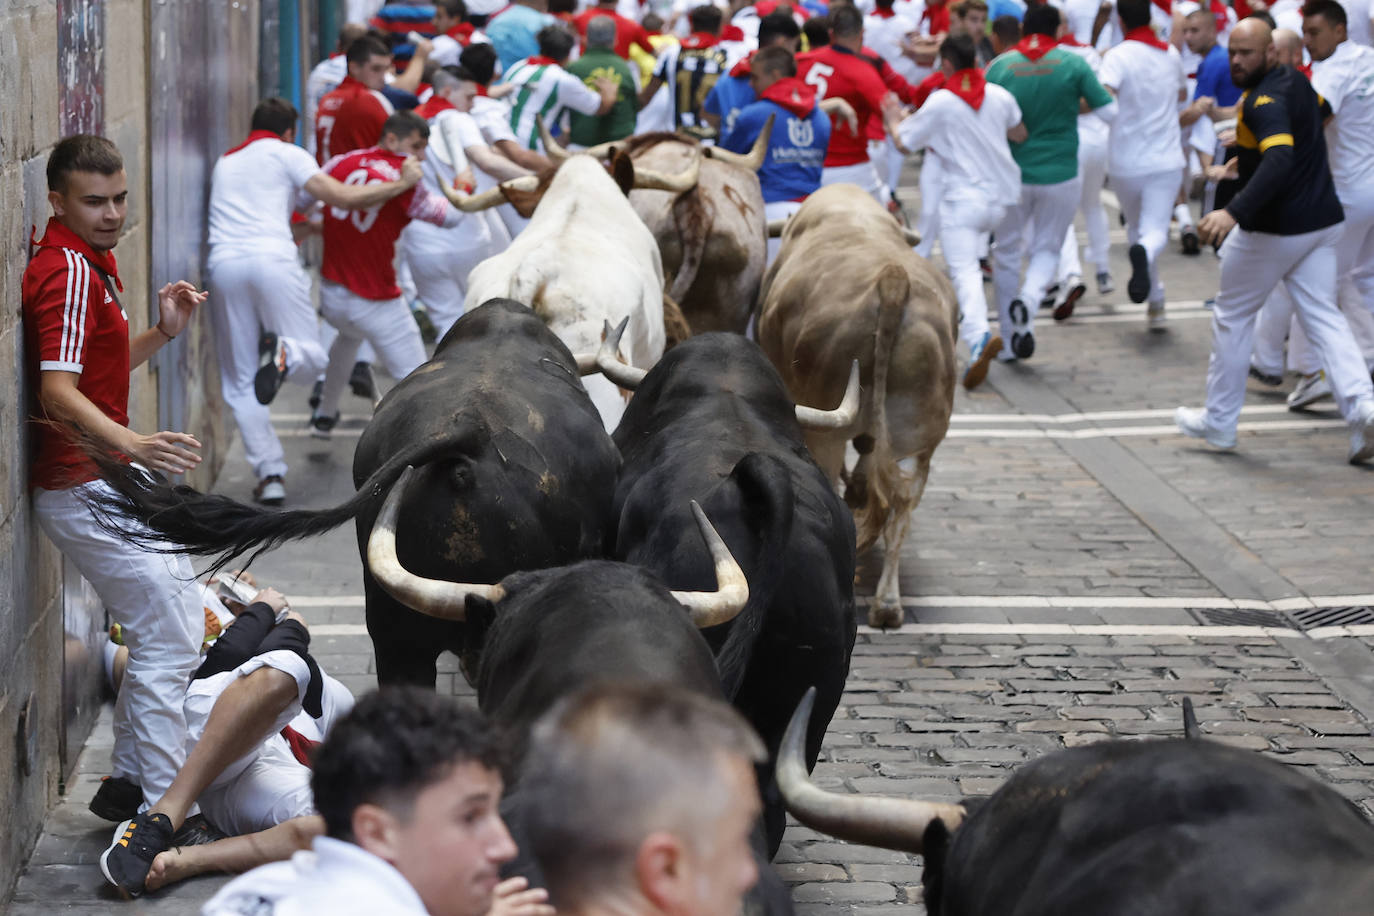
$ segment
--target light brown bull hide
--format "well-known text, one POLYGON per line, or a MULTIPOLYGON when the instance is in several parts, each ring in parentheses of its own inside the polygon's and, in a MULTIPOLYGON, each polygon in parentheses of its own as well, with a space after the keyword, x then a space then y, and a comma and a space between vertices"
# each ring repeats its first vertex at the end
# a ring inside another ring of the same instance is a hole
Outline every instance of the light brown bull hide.
MULTIPOLYGON (((746 330, 766 265, 766 222, 762 194, 756 173, 702 156, 697 186, 682 194, 640 189, 630 193, 630 202, 659 244, 667 283, 666 294, 677 303, 693 333, 746 330)), ((629 139, 625 146, 636 166, 676 173, 702 155, 695 142, 671 134, 651 134, 629 139)))
POLYGON ((897 626, 902 622, 898 574, 901 545, 925 487, 933 453, 948 431, 956 378, 955 348, 958 314, 955 291, 946 278, 910 249, 894 219, 859 187, 845 184, 824 187, 810 197, 787 224, 777 260, 765 277, 760 297, 759 341, 797 403, 827 406, 840 400, 852 360, 860 360, 863 396, 859 419, 850 430, 809 430, 806 437, 812 453, 838 489, 844 473, 845 445, 852 438, 860 458, 848 475, 845 499, 855 511, 858 549, 864 551, 881 535, 885 543, 883 568, 869 619, 873 626, 897 626))

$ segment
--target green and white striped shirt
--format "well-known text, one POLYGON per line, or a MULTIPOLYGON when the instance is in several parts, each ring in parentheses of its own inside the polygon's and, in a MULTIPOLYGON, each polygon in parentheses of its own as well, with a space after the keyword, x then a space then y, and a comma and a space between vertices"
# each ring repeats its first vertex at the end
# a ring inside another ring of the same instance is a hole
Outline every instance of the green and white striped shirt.
POLYGON ((558 65, 536 57, 523 60, 515 64, 506 75, 504 81, 519 87, 511 96, 510 124, 518 142, 528 149, 542 151, 535 120, 537 115, 542 115, 546 125, 553 129, 567 109, 588 115, 596 115, 601 105, 600 95, 589 88, 580 80, 558 65))

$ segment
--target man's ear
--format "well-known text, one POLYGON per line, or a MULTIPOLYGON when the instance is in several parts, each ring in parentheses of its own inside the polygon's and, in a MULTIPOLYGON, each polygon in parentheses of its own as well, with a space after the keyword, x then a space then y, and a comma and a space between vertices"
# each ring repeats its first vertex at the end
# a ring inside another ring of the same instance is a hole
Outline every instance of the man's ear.
POLYGON ((684 847, 677 837, 662 831, 650 833, 641 843, 635 859, 636 880, 640 894, 653 905, 657 912, 670 914, 683 912, 687 905, 690 880, 684 847))
POLYGON ((393 814, 380 806, 364 802, 353 811, 351 823, 353 835, 357 845, 372 854, 386 861, 394 863, 396 859, 396 834, 399 824, 393 814))
POLYGON ((50 190, 46 196, 55 215, 59 217, 63 216, 65 212, 64 200, 64 196, 61 192, 50 190))

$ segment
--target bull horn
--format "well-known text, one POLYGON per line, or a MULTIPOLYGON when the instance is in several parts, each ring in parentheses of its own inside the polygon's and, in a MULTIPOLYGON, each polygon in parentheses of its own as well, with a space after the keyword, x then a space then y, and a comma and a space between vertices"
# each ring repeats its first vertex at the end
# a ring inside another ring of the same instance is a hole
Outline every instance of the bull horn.
POLYGON ((869 797, 831 792, 820 789, 811 782, 806 767, 804 755, 807 728, 815 701, 816 689, 811 686, 798 704, 781 743, 775 769, 776 780, 788 811, 806 826, 851 842, 920 854, 927 827, 938 818, 951 833, 961 824, 966 814, 963 805, 887 797, 869 797))
POLYGON ((608 321, 604 322, 603 340, 596 356, 596 366, 603 376, 622 388, 633 391, 638 387, 648 371, 628 365, 619 359, 618 350, 621 338, 629 320, 628 314, 613 330, 608 321))
POLYGON ((538 188, 539 180, 537 176, 529 175, 511 179, 498 186, 474 195, 465 195, 448 186, 448 182, 440 183, 440 189, 452 205, 463 212, 476 212, 498 206, 507 201, 501 189, 506 188, 513 190, 533 191, 538 188))
POLYGON ((725 623, 735 618, 748 602, 749 590, 744 573, 698 503, 693 499, 691 509, 712 557, 717 583, 717 591, 710 592, 673 591, 672 596, 689 610, 694 624, 701 629, 725 623))
POLYGON ((536 124, 540 138, 546 153, 552 161, 559 162, 567 160, 572 154, 554 139, 547 127, 542 115, 536 113, 536 124))
POLYGON ((617 145, 625 142, 623 141, 610 141, 582 150, 581 153, 592 157, 599 160, 603 160, 609 158, 617 145))
POLYGON ((795 408, 795 415, 800 425, 810 429, 846 429, 852 425, 857 416, 860 404, 859 367, 859 360, 854 360, 844 396, 839 406, 831 411, 798 405, 795 408))
POLYGON ((780 238, 784 233, 788 220, 787 216, 783 218, 771 220, 767 223, 767 237, 772 238, 780 238))
POLYGON ((467 584, 425 578, 406 571, 397 556, 395 540, 395 528, 403 492, 414 477, 414 466, 408 466, 389 493, 371 531, 367 549, 367 565, 372 576, 387 593, 406 606, 429 616, 461 622, 465 620, 466 600, 470 594, 495 602, 501 600, 505 593, 500 585, 467 584))
POLYGON ((669 175, 636 166, 633 189, 659 190, 680 193, 691 189, 697 184, 701 157, 693 157, 691 164, 682 172, 675 175, 669 175))
POLYGON ((766 159, 768 144, 773 126, 775 115, 770 114, 764 126, 749 153, 743 155, 726 150, 718 146, 707 147, 704 152, 706 156, 749 171, 757 171, 762 165, 766 159))
POLYGON ((574 356, 579 376, 585 376, 595 374, 600 371, 597 361, 597 354, 578 354, 574 356))

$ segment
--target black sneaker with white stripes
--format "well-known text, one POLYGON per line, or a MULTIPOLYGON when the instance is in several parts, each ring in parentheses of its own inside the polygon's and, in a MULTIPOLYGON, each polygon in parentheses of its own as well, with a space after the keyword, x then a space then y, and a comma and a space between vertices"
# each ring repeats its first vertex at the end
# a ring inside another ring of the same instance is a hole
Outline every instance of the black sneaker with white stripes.
POLYGON ((156 856, 171 847, 174 834, 171 822, 164 814, 144 812, 125 822, 117 829, 112 844, 101 856, 99 862, 102 873, 108 881, 128 897, 138 897, 144 892, 147 875, 156 856))
POLYGON ((267 331, 261 336, 259 349, 260 353, 259 367, 254 380, 255 396, 260 404, 267 405, 272 402, 287 376, 287 360, 286 347, 278 335, 271 331, 267 331))

